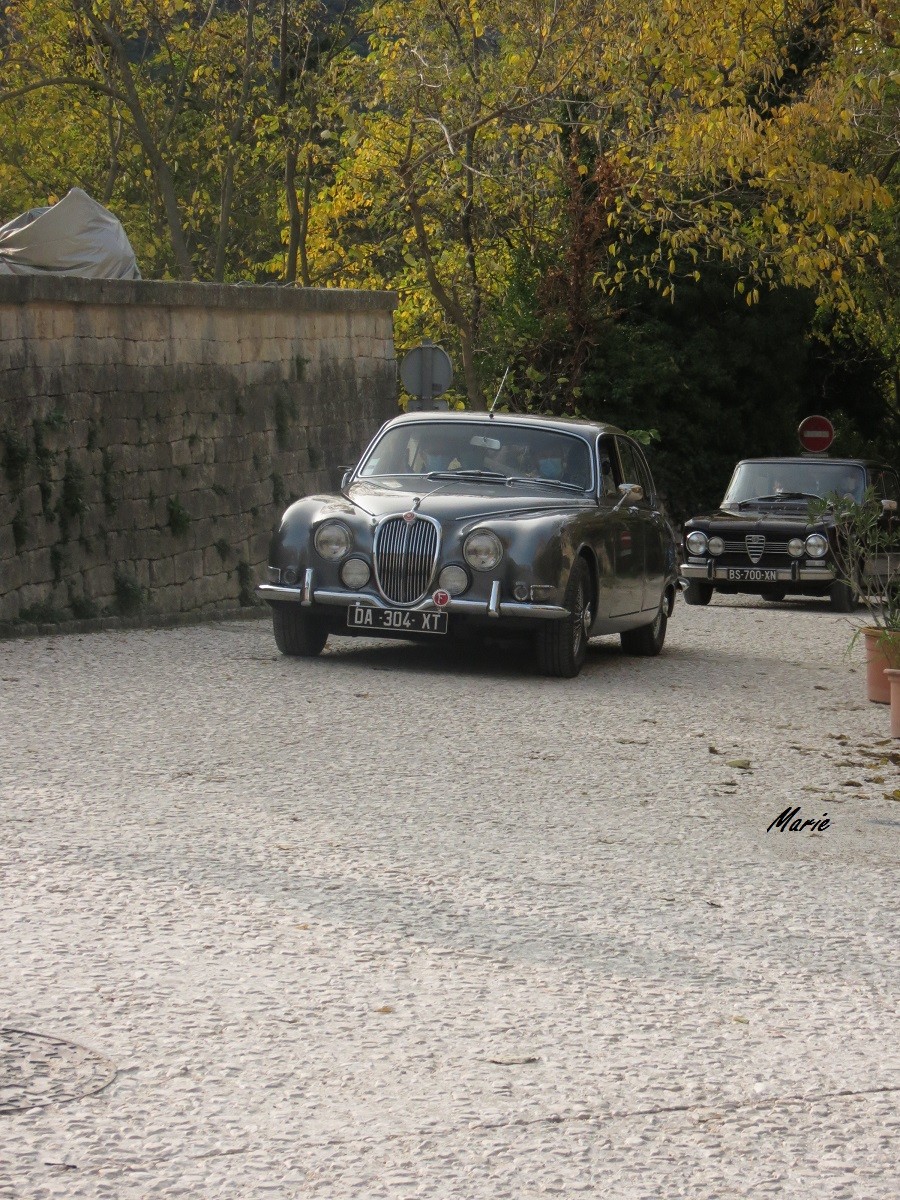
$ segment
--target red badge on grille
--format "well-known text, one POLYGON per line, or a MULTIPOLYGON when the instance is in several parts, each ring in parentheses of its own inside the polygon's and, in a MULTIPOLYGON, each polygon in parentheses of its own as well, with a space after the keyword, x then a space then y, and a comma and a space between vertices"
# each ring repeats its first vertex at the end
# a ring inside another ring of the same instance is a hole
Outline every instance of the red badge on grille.
POLYGON ((440 589, 433 594, 432 598, 433 602, 437 607, 442 608, 448 605, 450 601, 450 595, 446 590, 440 589))
POLYGON ((403 519, 408 525, 415 521, 416 515, 414 511, 408 511, 403 514, 403 519))

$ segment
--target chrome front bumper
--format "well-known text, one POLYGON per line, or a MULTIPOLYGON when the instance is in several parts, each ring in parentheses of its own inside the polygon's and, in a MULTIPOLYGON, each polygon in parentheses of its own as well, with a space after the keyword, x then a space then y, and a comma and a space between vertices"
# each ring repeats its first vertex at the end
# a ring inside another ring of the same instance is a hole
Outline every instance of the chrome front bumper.
POLYGON ((351 591, 315 588, 311 577, 313 572, 308 571, 301 586, 289 587, 263 583, 256 586, 256 593, 264 600, 298 603, 305 606, 322 605, 345 607, 360 605, 383 609, 402 608, 409 611, 444 612, 499 618, 531 618, 557 620, 569 616, 569 611, 562 606, 499 600, 499 581, 494 581, 489 601, 452 597, 447 605, 438 608, 430 597, 414 605, 393 605, 370 593, 355 593, 351 591))
POLYGON ((680 564, 679 573, 682 578, 689 580, 699 580, 711 582, 736 583, 820 583, 827 584, 834 581, 836 575, 830 565, 819 568, 807 568, 794 564, 790 568, 750 567, 740 569, 767 571, 775 571, 775 580, 728 580, 728 567, 718 566, 713 560, 706 564, 680 564))

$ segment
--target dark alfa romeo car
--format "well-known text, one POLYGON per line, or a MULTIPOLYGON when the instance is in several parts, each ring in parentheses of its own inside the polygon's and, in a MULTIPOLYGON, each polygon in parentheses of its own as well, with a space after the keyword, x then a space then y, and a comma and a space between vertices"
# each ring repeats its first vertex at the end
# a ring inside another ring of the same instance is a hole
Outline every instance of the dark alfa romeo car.
POLYGON ((267 581, 256 589, 272 606, 275 641, 283 654, 318 655, 330 635, 438 638, 466 633, 522 634, 535 644, 539 668, 549 676, 572 677, 581 670, 590 636, 618 633, 625 653, 654 656, 661 650, 676 593, 677 561, 673 531, 660 505, 641 447, 620 430, 602 424, 503 414, 428 412, 399 416, 382 427, 354 469, 345 474, 340 494, 303 497, 288 508, 271 543, 267 581))
POLYGON ((855 609, 859 599, 836 565, 839 549, 835 542, 834 523, 827 509, 819 520, 809 521, 810 501, 836 495, 862 502, 865 494, 881 502, 885 521, 890 519, 900 497, 897 472, 885 464, 869 460, 806 455, 801 457, 748 459, 738 463, 720 507, 712 513, 695 517, 685 524, 680 575, 688 582, 683 596, 688 604, 707 605, 715 593, 754 593, 771 600, 783 600, 787 595, 828 596, 833 610, 845 613, 855 609))

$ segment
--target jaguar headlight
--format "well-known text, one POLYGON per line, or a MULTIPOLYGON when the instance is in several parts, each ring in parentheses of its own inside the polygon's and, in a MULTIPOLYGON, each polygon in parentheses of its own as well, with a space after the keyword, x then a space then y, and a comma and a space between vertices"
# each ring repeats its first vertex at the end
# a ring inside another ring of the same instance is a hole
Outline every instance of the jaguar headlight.
POLYGON ((805 552, 805 544, 802 538, 796 537, 789 540, 787 547, 789 555, 795 558, 802 557, 805 552))
POLYGON ((473 569, 481 571, 490 571, 497 565, 502 557, 503 551, 502 545, 498 536, 489 530, 481 529, 469 534, 463 545, 463 555, 466 561, 473 569))
POLYGON ((340 561, 349 551, 352 544, 352 538, 349 530, 343 523, 336 521, 325 521, 316 531, 314 542, 317 551, 321 557, 329 561, 340 561))
POLYGON ((346 560, 342 565, 339 572, 342 583, 351 590, 357 590, 364 587, 369 581, 371 574, 368 564, 362 559, 354 557, 346 560))
POLYGON ((725 546, 724 541, 720 536, 716 536, 709 538, 708 545, 709 553, 714 556, 719 556, 724 552, 725 546))
POLYGON ((690 554, 699 555, 706 553, 708 545, 708 539, 706 534, 701 531, 694 531, 688 532, 685 542, 690 554))
POLYGON ((826 538, 821 534, 815 533, 808 536, 806 540, 806 551, 809 556, 815 558, 821 558, 826 555, 828 548, 828 543, 826 538))
POLYGON ((444 590, 451 596, 457 596, 465 592, 469 585, 469 577, 464 568, 458 565, 448 565, 440 573, 438 583, 439 588, 444 590))

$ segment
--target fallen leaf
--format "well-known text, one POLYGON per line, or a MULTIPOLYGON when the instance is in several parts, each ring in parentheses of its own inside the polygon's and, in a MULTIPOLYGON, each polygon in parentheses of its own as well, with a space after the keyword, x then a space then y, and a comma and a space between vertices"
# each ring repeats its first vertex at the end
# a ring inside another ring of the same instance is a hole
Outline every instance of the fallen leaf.
POLYGON ((732 1019, 734 1023, 749 1024, 749 1019, 745 1017, 738 1015, 734 1015, 732 1019))
POLYGON ((525 1065, 535 1063, 539 1061, 536 1056, 528 1056, 520 1058, 496 1059, 492 1058, 487 1060, 490 1064, 507 1066, 518 1065, 525 1065))
POLYGON ((854 780, 847 780, 842 782, 842 786, 849 787, 859 788, 863 786, 861 782, 854 780))
POLYGON ((383 1005, 374 1011, 380 1014, 389 1014, 395 1011, 393 1007, 389 1005, 383 1005))
POLYGON ((709 745, 708 748, 709 753, 714 755, 718 755, 721 753, 714 745, 709 745))
POLYGON ((900 789, 896 789, 891 793, 886 793, 884 798, 899 801, 900 801, 900 789))
POLYGON ((872 776, 866 777, 866 782, 881 784, 885 783, 885 778, 880 775, 874 775, 872 776))
POLYGON ((741 758, 727 760, 726 766, 746 770, 751 769, 751 763, 749 759, 741 758))

